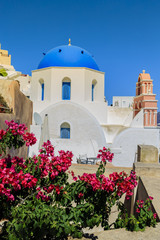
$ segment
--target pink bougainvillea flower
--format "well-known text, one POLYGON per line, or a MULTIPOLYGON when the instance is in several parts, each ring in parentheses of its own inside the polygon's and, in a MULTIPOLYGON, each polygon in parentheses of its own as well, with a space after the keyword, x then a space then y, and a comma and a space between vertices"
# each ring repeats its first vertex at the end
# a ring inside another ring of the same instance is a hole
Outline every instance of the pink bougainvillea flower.
POLYGON ((155 199, 153 197, 149 196, 149 199, 151 200, 155 199))
POLYGON ((78 196, 78 198, 82 198, 83 197, 83 193, 79 193, 78 196))
POLYGON ((156 219, 157 218, 157 214, 155 213, 154 212, 153 217, 156 219))
POLYGON ((137 213, 140 213, 140 209, 138 207, 136 210, 137 213))
POLYGON ((112 162, 112 161, 114 154, 110 152, 107 148, 103 147, 103 149, 101 150, 99 150, 99 155, 98 153, 97 158, 101 159, 102 162, 106 163, 108 160, 108 162, 112 162))

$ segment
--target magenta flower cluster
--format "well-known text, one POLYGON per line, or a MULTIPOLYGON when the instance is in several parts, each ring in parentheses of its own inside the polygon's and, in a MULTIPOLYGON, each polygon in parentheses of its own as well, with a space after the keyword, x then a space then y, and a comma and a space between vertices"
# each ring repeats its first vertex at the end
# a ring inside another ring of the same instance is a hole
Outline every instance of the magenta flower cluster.
MULTIPOLYGON (((50 194, 57 193, 55 194, 59 195, 63 189, 63 186, 58 184, 56 180, 59 175, 66 172, 71 165, 73 154, 69 151, 59 151, 59 155, 57 156, 54 155, 54 148, 49 140, 43 144, 38 156, 35 156, 26 160, 16 157, 12 158, 9 156, 5 158, 0 160, 0 195, 6 197, 7 201, 14 201, 19 191, 24 191, 28 189, 32 190, 36 192, 36 197, 46 201, 50 200, 50 194), (49 180, 46 185, 40 183, 45 181, 47 177, 49 180)), ((124 172, 119 173, 115 172, 106 177, 102 174, 98 177, 94 174, 89 174, 85 173, 81 176, 76 177, 72 171, 71 173, 74 180, 77 181, 78 179, 86 183, 86 187, 91 187, 93 191, 101 190, 107 193, 112 193, 116 191, 116 193, 120 198, 125 192, 127 198, 132 195, 133 188, 137 185, 136 176, 133 171, 128 177, 124 172)), ((36 142, 35 136, 31 133, 24 133, 27 129, 24 124, 17 124, 12 120, 11 122, 5 121, 8 126, 6 131, 0 130, 0 137, 3 139, 9 130, 13 135, 20 135, 28 147, 36 142)), ((104 147, 99 153, 97 157, 101 159, 101 163, 106 164, 106 162, 112 162, 113 155, 108 149, 104 147)), ((78 198, 82 198, 84 194, 80 192, 78 195, 78 198)))
POLYGON ((15 194, 17 193, 15 192, 22 190, 22 188, 31 188, 35 187, 38 180, 32 175, 33 174, 27 173, 26 174, 22 171, 26 168, 25 161, 21 158, 16 157, 12 158, 8 157, 0 160, 0 195, 2 196, 6 196, 8 202, 9 201, 14 201, 15 199, 14 193, 15 194), (17 167, 23 168, 19 170, 20 171, 17 171, 17 167))
POLYGON ((34 135, 33 133, 25 132, 27 130, 27 126, 26 128, 25 124, 19 124, 15 122, 13 121, 15 120, 10 121, 10 122, 6 120, 5 122, 8 127, 5 132, 2 128, 2 130, 0 130, 0 141, 1 139, 6 137, 7 133, 10 133, 14 136, 22 136, 22 141, 23 139, 26 143, 26 146, 31 146, 35 144, 37 140, 34 135))
POLYGON ((79 179, 87 183, 87 185, 92 187, 93 191, 102 190, 108 192, 106 193, 111 193, 116 191, 118 196, 120 197, 124 194, 126 193, 126 197, 127 199, 134 193, 132 192, 133 188, 137 185, 137 182, 135 178, 136 176, 134 172, 131 173, 127 178, 126 173, 122 172, 118 174, 119 173, 115 172, 111 174, 110 173, 109 178, 102 175, 101 175, 99 180, 96 175, 97 174, 89 174, 85 173, 81 176, 79 176, 79 179))
POLYGON ((102 162, 107 162, 105 161, 112 162, 112 160, 114 156, 114 154, 109 151, 106 147, 105 148, 104 146, 102 150, 99 150, 99 155, 98 153, 97 158, 101 159, 102 162))
POLYGON ((45 142, 43 145, 39 155, 35 156, 31 159, 25 161, 23 158, 13 157, 15 158, 6 157, 8 158, 1 159, 0 164, 0 195, 3 196, 3 195, 7 197, 7 201, 15 201, 15 195, 17 195, 17 191, 21 191, 25 189, 31 189, 36 188, 37 193, 36 197, 46 201, 47 201, 51 198, 47 195, 54 190, 58 195, 63 188, 64 187, 54 184, 53 185, 53 180, 62 172, 66 172, 71 165, 73 154, 70 152, 60 151, 58 156, 54 156, 54 149, 50 141, 45 142), (35 177, 33 173, 25 173, 28 166, 28 164, 33 164, 36 170, 35 175, 40 169, 39 178, 42 179, 49 177, 50 181, 49 185, 41 187, 42 186, 38 186, 38 177, 35 177))
MULTIPOLYGON (((137 200, 136 205, 136 211, 139 215, 141 212, 141 210, 145 211, 145 207, 149 213, 151 210, 152 212, 151 207, 151 203, 153 199, 153 197, 149 196, 146 201, 142 200, 137 200)), ((157 214, 155 213, 153 213, 154 220, 155 219, 157 218, 157 214)))

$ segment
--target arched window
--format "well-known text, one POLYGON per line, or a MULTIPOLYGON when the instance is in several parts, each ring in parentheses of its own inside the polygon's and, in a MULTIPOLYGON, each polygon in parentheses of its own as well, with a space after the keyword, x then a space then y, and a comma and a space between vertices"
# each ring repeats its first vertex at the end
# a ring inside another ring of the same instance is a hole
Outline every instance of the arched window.
POLYGON ((65 78, 62 82, 62 100, 70 100, 71 96, 71 82, 69 78, 65 78))
POLYGON ((41 100, 44 101, 44 83, 42 83, 41 86, 42 92, 41 96, 41 100))
POLYGON ((40 87, 40 97, 41 101, 44 101, 44 86, 45 88, 44 84, 44 80, 42 78, 40 81, 39 79, 40 87))
POLYGON ((98 81, 94 80, 92 82, 92 86, 91 99, 93 101, 95 100, 95 96, 96 88, 95 90, 97 82, 98 81))
POLYGON ((92 82, 92 101, 94 101, 94 84, 92 82))
POLYGON ((66 123, 62 123, 60 127, 60 138, 70 139, 70 125, 69 124, 65 122, 66 123))

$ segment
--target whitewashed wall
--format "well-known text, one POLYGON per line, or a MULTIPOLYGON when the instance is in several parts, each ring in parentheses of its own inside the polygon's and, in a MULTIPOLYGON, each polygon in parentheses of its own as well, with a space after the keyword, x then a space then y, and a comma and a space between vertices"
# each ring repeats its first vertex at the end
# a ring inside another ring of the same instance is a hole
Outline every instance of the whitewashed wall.
MULTIPOLYGON (((64 102, 63 101, 58 103, 54 104, 47 108, 41 113, 42 119, 44 119, 45 114, 48 114, 48 120, 50 137, 51 141, 55 147, 56 154, 60 150, 71 150, 74 155, 74 162, 76 162, 76 158, 79 157, 79 154, 87 154, 88 157, 93 157, 97 156, 98 150, 106 145, 105 137, 102 129, 95 117, 87 110, 83 107, 77 104, 70 101, 64 102), (60 139, 60 125, 65 122, 70 123, 70 139, 60 139)), ((36 149, 38 145, 37 146, 30 148, 30 156, 38 152, 36 149)), ((37 138, 39 134, 37 130, 38 126, 31 126, 31 130, 37 134, 37 138)))
POLYGON ((113 106, 118 107, 127 108, 132 106, 133 104, 133 97, 129 96, 113 96, 113 106))
POLYGON ((111 150, 114 154, 113 165, 118 166, 132 167, 132 166, 135 160, 136 162, 137 145, 141 144, 148 145, 152 145, 158 148, 159 150, 159 129, 154 129, 134 128, 130 128, 121 132, 115 139, 113 143, 110 147, 111 147, 111 150))
POLYGON ((64 78, 69 78, 71 81, 71 100, 64 100, 63 102, 67 101, 71 101, 81 105, 90 111, 97 119, 101 124, 107 121, 107 102, 104 101, 104 73, 99 71, 94 70, 85 68, 57 67, 48 68, 36 70, 32 72, 31 93, 31 99, 33 103, 34 112, 41 112, 48 107, 54 103, 62 101, 62 82, 64 78), (44 80, 44 101, 41 101, 40 96, 41 92, 39 80, 44 80), (91 101, 92 85, 93 80, 97 81, 95 88, 95 96, 94 101, 91 101))

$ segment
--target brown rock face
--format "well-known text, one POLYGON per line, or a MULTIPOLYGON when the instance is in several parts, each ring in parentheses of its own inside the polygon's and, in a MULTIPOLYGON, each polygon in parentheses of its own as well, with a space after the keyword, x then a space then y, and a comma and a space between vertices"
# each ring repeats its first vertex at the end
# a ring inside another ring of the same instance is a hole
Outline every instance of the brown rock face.
MULTIPOLYGON (((5 113, 0 113, 0 129, 6 129, 5 119, 9 121, 13 120, 19 123, 24 123, 27 127, 29 132, 30 130, 30 126, 32 123, 32 119, 33 105, 32 101, 27 98, 20 90, 19 85, 17 81, 7 80, 0 80, 0 92, 4 98, 8 105, 13 110, 11 114, 5 113)), ((17 156, 25 158, 27 155, 28 148, 25 146, 15 152, 17 156)), ((11 154, 14 154, 13 150, 11 154)))

